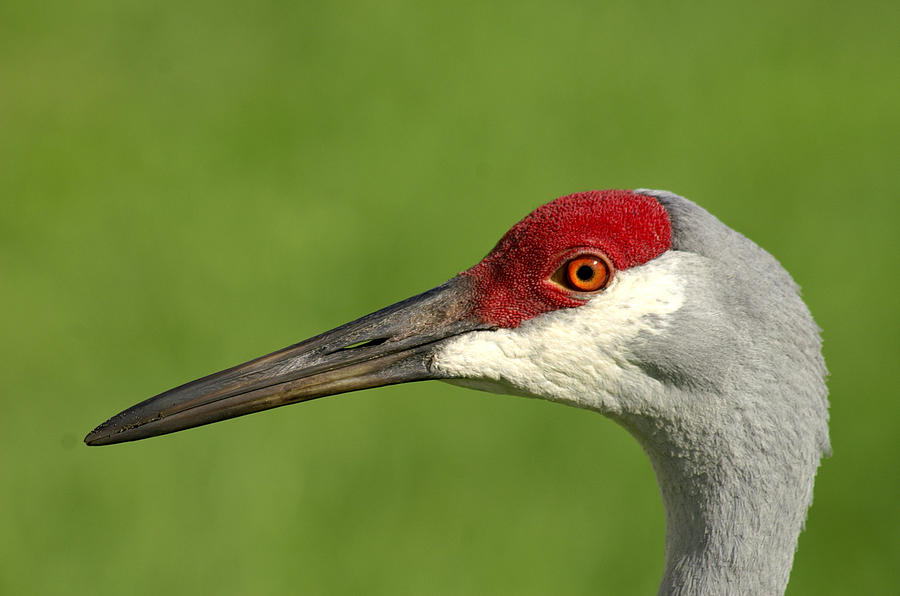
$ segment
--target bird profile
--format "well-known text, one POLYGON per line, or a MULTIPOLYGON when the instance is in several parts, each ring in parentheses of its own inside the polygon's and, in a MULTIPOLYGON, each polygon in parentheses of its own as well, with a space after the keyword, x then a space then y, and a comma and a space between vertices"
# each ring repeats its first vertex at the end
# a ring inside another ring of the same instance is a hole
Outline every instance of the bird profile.
POLYGON ((161 393, 110 418, 85 437, 88 445, 104 445, 152 437, 284 405, 357 390, 412 381, 439 380, 482 390, 544 399, 598 412, 620 423, 638 440, 653 465, 666 513, 665 563, 659 594, 782 594, 786 588, 797 544, 812 498, 814 478, 822 456, 829 453, 827 392, 819 331, 788 272, 768 253, 689 200, 665 191, 593 191, 564 196, 538 208, 510 229, 482 261, 435 288, 294 345, 161 393))

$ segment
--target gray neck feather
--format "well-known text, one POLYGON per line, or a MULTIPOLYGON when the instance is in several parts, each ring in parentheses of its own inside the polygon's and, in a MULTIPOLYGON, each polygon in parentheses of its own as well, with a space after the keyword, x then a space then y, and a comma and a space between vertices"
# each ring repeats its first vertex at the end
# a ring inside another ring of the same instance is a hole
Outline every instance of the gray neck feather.
POLYGON ((811 503, 814 477, 822 455, 829 453, 825 370, 818 330, 789 275, 769 254, 688 200, 664 192, 642 191, 657 197, 669 213, 673 226, 673 249, 701 255, 680 273, 687 280, 688 301, 663 333, 643 336, 633 348, 647 375, 656 381, 641 411, 620 413, 616 418, 641 442, 654 467, 666 511, 665 569, 659 594, 782 594, 787 584, 798 539, 811 503))
POLYGON ((644 417, 622 421, 638 438, 651 460, 656 474, 666 513, 665 569, 659 594, 782 594, 786 587, 798 538, 811 500, 813 481, 819 458, 816 449, 800 443, 796 437, 768 422, 754 425, 744 411, 733 416, 723 408, 689 420, 693 408, 683 402, 685 416, 664 425, 648 424, 644 417))

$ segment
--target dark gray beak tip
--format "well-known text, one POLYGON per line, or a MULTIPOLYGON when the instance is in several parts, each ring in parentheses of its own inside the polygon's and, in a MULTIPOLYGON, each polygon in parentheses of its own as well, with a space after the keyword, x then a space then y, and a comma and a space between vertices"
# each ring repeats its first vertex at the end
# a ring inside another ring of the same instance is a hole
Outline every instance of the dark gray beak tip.
POLYGON ((136 430, 127 422, 128 414, 133 408, 116 415, 99 425, 84 437, 84 443, 89 446, 98 446, 114 444, 135 440, 144 437, 141 435, 136 436, 136 430))
POLYGON ((102 432, 104 425, 100 425, 86 435, 84 439, 84 443, 89 446, 96 446, 105 444, 102 439, 102 432))
POLYGON ((98 446, 112 444, 116 442, 111 440, 109 436, 104 436, 102 425, 87 435, 84 439, 84 443, 89 446, 98 446))

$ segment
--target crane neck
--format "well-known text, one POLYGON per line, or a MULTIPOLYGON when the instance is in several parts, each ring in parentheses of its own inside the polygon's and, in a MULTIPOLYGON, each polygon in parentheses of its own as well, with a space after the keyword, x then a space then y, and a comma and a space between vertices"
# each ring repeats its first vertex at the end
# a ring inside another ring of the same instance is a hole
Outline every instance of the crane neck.
POLYGON ((666 514, 665 568, 659 591, 660 595, 749 594, 784 594, 798 541, 811 500, 813 483, 821 452, 814 436, 804 436, 758 425, 746 433, 747 418, 725 416, 728 420, 711 421, 688 413, 685 417, 662 424, 636 419, 622 422, 638 439, 649 456, 656 474, 666 514))

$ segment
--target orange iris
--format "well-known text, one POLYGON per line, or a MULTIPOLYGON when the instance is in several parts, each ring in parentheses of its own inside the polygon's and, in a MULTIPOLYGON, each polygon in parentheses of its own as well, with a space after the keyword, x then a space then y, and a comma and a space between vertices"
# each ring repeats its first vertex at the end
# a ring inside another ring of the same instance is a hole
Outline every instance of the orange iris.
POLYGON ((573 289, 586 292, 596 291, 605 287, 610 275, 609 269, 606 263, 602 260, 593 256, 582 256, 571 260, 567 264, 565 270, 566 276, 566 280, 573 289))

